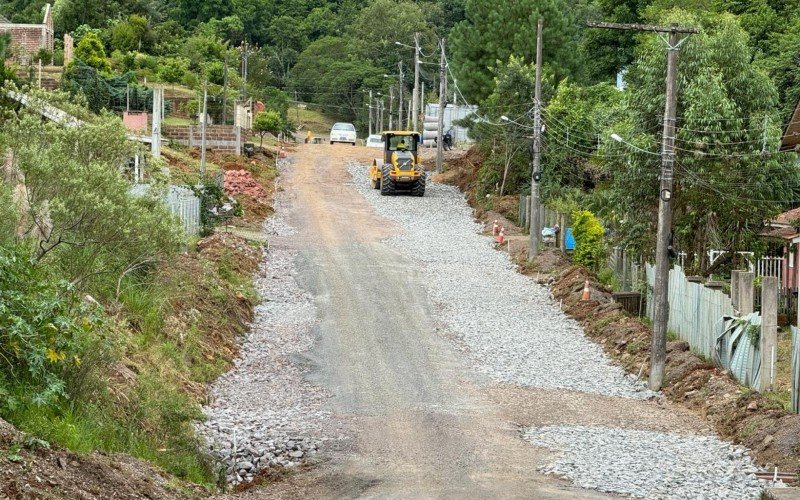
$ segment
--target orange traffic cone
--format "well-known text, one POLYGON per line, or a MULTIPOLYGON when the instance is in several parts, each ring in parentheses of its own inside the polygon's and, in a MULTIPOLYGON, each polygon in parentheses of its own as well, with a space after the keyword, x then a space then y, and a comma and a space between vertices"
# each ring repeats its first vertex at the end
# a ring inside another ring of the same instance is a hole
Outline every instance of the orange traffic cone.
POLYGON ((496 238, 496 242, 501 245, 504 243, 505 239, 505 228, 501 228, 496 238))
POLYGON ((591 297, 591 291, 589 285, 589 280, 586 280, 584 286, 583 292, 582 294, 581 301, 589 301, 591 297))
POLYGON ((493 236, 497 236, 499 232, 500 228, 500 227, 497 220, 494 220, 493 225, 492 232, 493 236))

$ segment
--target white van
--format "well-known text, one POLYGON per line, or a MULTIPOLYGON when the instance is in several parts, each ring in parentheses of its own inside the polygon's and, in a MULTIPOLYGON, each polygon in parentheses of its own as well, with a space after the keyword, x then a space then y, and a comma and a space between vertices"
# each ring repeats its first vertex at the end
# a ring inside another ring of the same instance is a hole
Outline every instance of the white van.
POLYGON ((335 123, 332 128, 330 134, 330 144, 341 143, 350 143, 355 146, 356 145, 357 137, 356 130, 353 124, 349 123, 335 123))

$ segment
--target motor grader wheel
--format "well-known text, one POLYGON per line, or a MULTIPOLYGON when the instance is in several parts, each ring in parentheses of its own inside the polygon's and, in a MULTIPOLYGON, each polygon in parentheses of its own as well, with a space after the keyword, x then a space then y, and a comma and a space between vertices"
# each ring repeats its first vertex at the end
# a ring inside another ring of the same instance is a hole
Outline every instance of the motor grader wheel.
POLYGON ((379 188, 381 196, 387 196, 395 194, 396 190, 395 182, 391 179, 390 175, 391 169, 391 165, 383 165, 381 168, 381 172, 382 174, 379 188))

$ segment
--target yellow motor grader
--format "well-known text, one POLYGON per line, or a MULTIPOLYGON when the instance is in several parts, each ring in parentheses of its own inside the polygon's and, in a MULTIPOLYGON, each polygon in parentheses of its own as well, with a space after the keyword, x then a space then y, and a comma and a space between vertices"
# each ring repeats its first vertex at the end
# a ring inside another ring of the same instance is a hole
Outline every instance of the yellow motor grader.
POLYGON ((380 190, 381 195, 392 195, 404 192, 420 197, 424 195, 427 177, 418 152, 422 139, 418 132, 408 131, 392 131, 381 134, 384 144, 384 157, 374 159, 369 170, 370 182, 372 188, 380 190))

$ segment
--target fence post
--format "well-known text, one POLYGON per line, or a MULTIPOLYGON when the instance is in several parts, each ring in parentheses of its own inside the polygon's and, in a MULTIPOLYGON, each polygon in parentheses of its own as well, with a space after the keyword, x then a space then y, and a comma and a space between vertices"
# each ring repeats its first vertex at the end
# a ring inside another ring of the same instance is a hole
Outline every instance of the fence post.
POLYGON ((235 139, 236 143, 235 148, 235 153, 237 156, 241 156, 242 152, 241 131, 241 127, 235 126, 234 125, 235 133, 235 139))
POLYGON ((744 316, 750 314, 754 311, 754 273, 741 271, 741 272, 737 273, 738 279, 737 292, 739 300, 738 308, 740 316, 744 316))
POLYGON ((627 251, 623 250, 622 257, 622 290, 626 292, 631 291, 630 280, 630 262, 627 251))
POLYGON ((739 296, 739 286, 740 282, 738 278, 739 274, 742 271, 736 270, 732 270, 731 273, 730 298, 734 311, 740 311, 739 296))
POLYGON ((762 301, 761 312, 760 354, 761 360, 759 392, 764 392, 773 388, 775 373, 775 363, 777 356, 777 319, 778 297, 778 277, 763 276, 761 295, 762 301))

